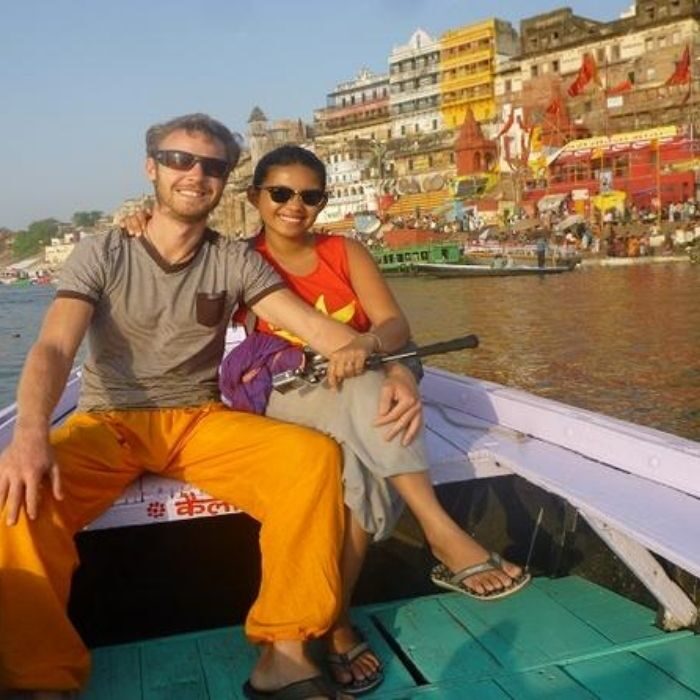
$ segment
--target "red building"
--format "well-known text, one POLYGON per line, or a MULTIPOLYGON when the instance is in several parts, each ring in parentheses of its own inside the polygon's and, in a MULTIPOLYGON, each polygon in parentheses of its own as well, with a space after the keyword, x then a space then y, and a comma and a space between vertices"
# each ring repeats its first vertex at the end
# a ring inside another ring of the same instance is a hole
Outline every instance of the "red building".
POLYGON ((691 139, 677 127, 668 126, 604 137, 596 137, 572 141, 565 145, 549 163, 547 182, 528 182, 523 200, 536 204, 545 195, 564 195, 579 203, 578 210, 588 209, 588 201, 597 195, 610 191, 626 193, 626 205, 655 208, 659 198, 662 206, 695 197, 694 151, 691 139))

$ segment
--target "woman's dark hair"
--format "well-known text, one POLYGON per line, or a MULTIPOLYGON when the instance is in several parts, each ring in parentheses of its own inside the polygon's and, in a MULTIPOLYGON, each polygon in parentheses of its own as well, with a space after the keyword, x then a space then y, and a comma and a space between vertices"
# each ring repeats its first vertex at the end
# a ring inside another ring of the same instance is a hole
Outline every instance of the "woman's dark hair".
POLYGON ((271 168, 278 166, 283 166, 299 164, 311 169, 318 177, 322 190, 326 189, 326 168, 323 162, 310 150, 291 144, 287 144, 274 149, 263 156, 256 165, 253 176, 253 187, 261 187, 271 168))

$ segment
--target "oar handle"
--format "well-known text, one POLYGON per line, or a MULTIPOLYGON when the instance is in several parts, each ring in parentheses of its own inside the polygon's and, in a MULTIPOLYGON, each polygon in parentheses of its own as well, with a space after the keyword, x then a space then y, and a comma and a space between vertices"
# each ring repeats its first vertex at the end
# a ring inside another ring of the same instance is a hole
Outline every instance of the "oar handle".
POLYGON ((414 357, 422 357, 431 355, 448 353, 466 349, 472 349, 478 347, 479 343, 478 337, 471 333, 470 335, 419 347, 409 351, 384 355, 372 355, 366 361, 366 366, 370 369, 378 369, 383 363, 414 357))

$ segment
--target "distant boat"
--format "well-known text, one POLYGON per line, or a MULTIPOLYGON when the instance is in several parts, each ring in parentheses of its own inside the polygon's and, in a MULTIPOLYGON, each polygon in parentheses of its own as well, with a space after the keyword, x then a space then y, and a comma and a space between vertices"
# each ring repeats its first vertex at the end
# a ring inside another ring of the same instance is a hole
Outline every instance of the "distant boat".
POLYGON ((383 273, 406 274, 411 274, 415 272, 418 264, 440 263, 456 264, 463 260, 460 244, 452 242, 431 243, 395 248, 379 248, 371 249, 372 254, 380 269, 383 273))
POLYGON ((427 274, 432 276, 445 278, 460 277, 493 277, 516 276, 548 275, 571 271, 575 268, 575 264, 540 267, 529 265, 515 265, 508 266, 456 263, 413 263, 412 268, 416 273, 427 274))

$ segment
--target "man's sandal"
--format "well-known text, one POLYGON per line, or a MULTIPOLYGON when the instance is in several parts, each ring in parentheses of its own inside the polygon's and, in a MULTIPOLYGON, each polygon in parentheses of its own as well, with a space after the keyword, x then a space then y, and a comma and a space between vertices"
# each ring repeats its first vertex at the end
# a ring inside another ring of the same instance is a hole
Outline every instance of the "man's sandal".
POLYGON ((248 680, 243 686, 244 696, 250 700, 307 700, 311 698, 327 698, 331 700, 341 699, 349 696, 344 696, 331 687, 327 680, 321 676, 314 677, 291 683, 273 691, 258 690, 248 680))

